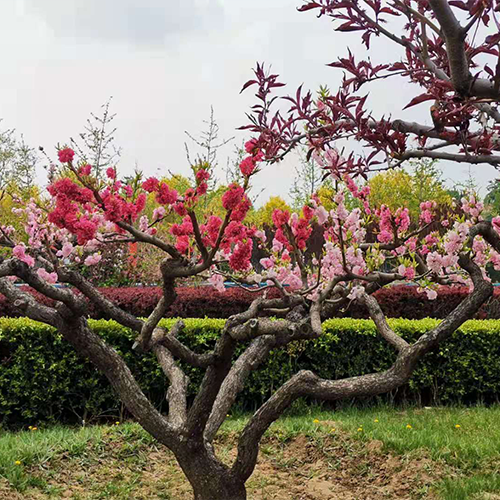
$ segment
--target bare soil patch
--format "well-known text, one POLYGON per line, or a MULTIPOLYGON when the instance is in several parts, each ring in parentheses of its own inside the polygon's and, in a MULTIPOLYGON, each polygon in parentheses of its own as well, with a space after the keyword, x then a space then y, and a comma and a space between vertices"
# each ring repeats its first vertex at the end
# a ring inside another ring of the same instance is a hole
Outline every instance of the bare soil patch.
MULTIPOLYGON (((424 456, 397 456, 384 450, 383 442, 375 440, 364 442, 354 439, 339 431, 326 436, 312 437, 301 435, 282 441, 274 437, 264 437, 257 467, 247 484, 249 500, 373 500, 392 499, 409 500, 432 497, 432 486, 444 476, 444 467, 424 456)), ((191 500, 191 490, 173 456, 167 449, 154 445, 137 445, 115 438, 111 441, 99 444, 99 453, 90 446, 88 452, 81 457, 60 456, 41 466, 34 467, 27 472, 41 481, 41 486, 19 493, 0 479, 0 500, 32 499, 36 500, 60 498, 78 500, 117 499, 144 500, 148 499, 191 500)), ((217 444, 218 453, 228 462, 234 457, 234 435, 221 438, 217 444)))

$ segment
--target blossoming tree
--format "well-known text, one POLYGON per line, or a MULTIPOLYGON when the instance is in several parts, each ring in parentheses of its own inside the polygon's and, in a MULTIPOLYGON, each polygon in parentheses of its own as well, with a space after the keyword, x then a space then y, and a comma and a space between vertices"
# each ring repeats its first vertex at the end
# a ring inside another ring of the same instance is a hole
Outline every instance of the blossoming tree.
POLYGON ((24 220, 29 243, 26 247, 11 227, 1 226, 0 242, 12 252, 0 262, 0 291, 28 316, 51 325, 106 376, 129 411, 150 434, 173 452, 192 486, 196 500, 245 500, 245 483, 255 467, 261 436, 297 397, 313 397, 330 401, 389 392, 407 382, 419 360, 468 320, 493 293, 484 268, 489 264, 500 269, 500 217, 490 222, 481 219, 482 205, 472 196, 464 199, 452 217, 437 219, 433 199, 422 203, 418 220, 410 220, 407 208, 372 210, 368 188, 352 179, 382 162, 397 163, 410 158, 426 157, 473 163, 500 164, 498 136, 500 117, 495 105, 499 98, 498 34, 484 36, 474 45, 466 37, 479 23, 488 26, 496 22, 498 3, 491 0, 389 0, 319 0, 306 3, 301 10, 316 10, 341 22, 340 31, 360 31, 367 47, 373 35, 385 37, 402 48, 403 61, 374 66, 367 60, 356 64, 353 55, 334 64, 349 72, 338 92, 316 101, 298 91, 286 116, 274 112, 274 89, 282 85, 260 66, 245 87, 257 84, 259 102, 248 126, 256 137, 245 145, 248 155, 240 164, 243 182, 230 185, 222 199, 224 218, 211 216, 198 221, 194 209, 206 193, 210 171, 200 167, 194 185, 180 193, 151 177, 140 186, 123 183, 114 168, 107 169, 107 180, 98 178, 90 165, 76 163, 72 149, 59 150, 59 158, 68 173, 49 186, 50 200, 45 208, 31 202, 17 211, 24 220), (395 349, 396 362, 385 371, 339 380, 322 379, 310 371, 298 371, 251 416, 238 439, 237 455, 232 465, 226 465, 216 456, 213 440, 247 378, 274 350, 295 341, 321 337, 322 317, 329 308, 339 308, 355 300, 365 304, 382 340, 395 349), (275 231, 269 242, 263 233, 244 222, 250 203, 247 193, 250 179, 263 165, 281 158, 303 140, 336 185, 332 208, 325 209, 314 196, 298 214, 276 209, 273 215, 275 231), (263 285, 248 310, 229 318, 212 352, 194 353, 176 337, 182 324, 181 320, 168 332, 158 324, 175 298, 177 283, 192 275, 204 276, 221 291, 226 278, 241 284, 263 285), (160 265, 164 293, 149 318, 139 319, 113 305, 78 270, 100 262, 100 249, 110 243, 152 245, 165 253, 160 265), (414 282, 432 299, 440 283, 470 287, 470 295, 440 324, 411 344, 391 330, 372 292, 397 281, 414 282), (144 394, 120 355, 88 327, 86 303, 83 297, 138 335, 132 347, 140 354, 152 350, 168 381, 168 414, 159 413, 144 394), (396 73, 422 86, 425 93, 412 98, 411 105, 433 99, 433 127, 401 120, 375 119, 366 107, 366 97, 357 95, 361 85, 396 73), (206 370, 193 402, 187 399, 188 380, 178 361, 206 370), (335 148, 335 141, 354 137, 368 148, 365 156, 341 155, 335 148), (305 244, 315 225, 320 227, 324 240, 322 251, 313 257, 305 257, 305 244), (11 282, 18 277, 54 302, 54 306, 43 305, 11 282), (255 245, 268 248, 259 274, 251 267, 250 258, 255 245), (179 218, 170 228, 171 240, 158 238, 157 229, 171 213, 179 218), (151 220, 142 214, 147 196, 155 196, 157 207, 151 220), (349 212, 344 203, 348 191, 362 207, 349 212), (384 21, 390 16, 404 21, 390 30, 384 21), (69 288, 54 288, 55 281, 69 284, 69 288), (247 346, 234 360, 238 344, 247 346), (277 290, 278 296, 265 295, 270 288, 277 290))
MULTIPOLYGON (((11 227, 1 226, 1 245, 11 249, 11 256, 0 261, 0 290, 28 317, 52 325, 82 356, 87 358, 108 378, 119 397, 144 429, 173 452, 191 484, 197 500, 237 500, 246 498, 245 483, 255 467, 261 436, 294 400, 303 396, 331 400, 384 393, 405 384, 421 357, 447 338, 492 295, 492 287, 483 271, 488 262, 500 268, 500 219, 490 223, 481 219, 482 205, 472 197, 465 199, 454 217, 443 221, 435 220, 433 201, 422 203, 419 220, 410 221, 407 208, 371 210, 368 187, 358 185, 347 175, 331 170, 337 189, 329 212, 313 197, 298 214, 276 209, 273 215, 275 234, 267 243, 264 234, 244 222, 250 204, 247 193, 250 178, 259 170, 263 156, 256 139, 246 143, 248 155, 240 164, 244 182, 229 186, 222 199, 225 216, 198 221, 193 210, 205 194, 210 171, 200 168, 196 174, 196 184, 180 194, 153 177, 134 188, 118 179, 114 168, 107 169, 107 180, 97 180, 90 165, 78 165, 71 149, 61 149, 58 156, 68 175, 53 182, 48 189, 51 196, 43 207, 33 202, 17 209, 18 216, 24 218, 29 244, 25 245, 11 227), (365 303, 383 342, 389 343, 397 353, 396 362, 386 371, 339 380, 325 380, 309 371, 299 371, 270 397, 250 418, 238 440, 237 456, 232 466, 226 466, 216 455, 212 442, 251 371, 257 369, 271 351, 293 342, 322 336, 322 314, 330 307, 339 307, 353 300, 365 303), (247 311, 229 318, 212 352, 194 353, 176 337, 183 327, 181 320, 168 332, 158 324, 176 297, 176 285, 184 278, 204 274, 216 288, 222 289, 225 278, 241 284, 261 284, 264 293, 258 294, 247 311), (158 247, 165 253, 160 265, 163 282, 163 295, 148 319, 137 318, 110 303, 78 270, 99 263, 101 249, 107 245, 132 242, 158 247), (472 293, 442 322, 411 345, 392 331, 371 292, 396 281, 414 281, 432 299, 439 283, 469 285, 472 293), (121 324, 138 333, 133 347, 139 355, 152 350, 168 381, 168 414, 160 414, 145 396, 121 356, 88 327, 87 300, 121 324), (188 380, 178 361, 206 370, 193 402, 188 405, 187 390, 188 380), (304 250, 314 224, 320 225, 325 244, 320 255, 306 260, 304 250), (168 214, 177 213, 179 222, 170 225, 171 241, 159 239, 156 228, 168 214), (260 275, 252 269, 250 258, 254 244, 268 248, 260 275), (19 278, 55 303, 51 306, 43 305, 12 282, 19 278), (147 196, 155 196, 157 207, 151 220, 142 214, 147 196), (364 207, 348 212, 344 203, 348 190, 364 207), (271 298, 265 294, 267 289, 276 288, 279 294, 271 298), (243 352, 234 360, 237 345, 245 343, 243 352), (57 281, 70 285, 67 289, 52 286, 57 281)), ((323 161, 326 154, 317 153, 323 161)))

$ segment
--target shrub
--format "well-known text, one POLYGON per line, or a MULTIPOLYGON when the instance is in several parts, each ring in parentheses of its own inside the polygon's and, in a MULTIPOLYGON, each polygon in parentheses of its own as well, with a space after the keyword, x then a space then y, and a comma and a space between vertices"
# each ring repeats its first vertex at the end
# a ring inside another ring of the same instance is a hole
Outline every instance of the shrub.
MULTIPOLYGON (((23 318, 12 319, 0 318, 0 423, 9 426, 20 426, 43 422, 70 422, 79 419, 89 420, 98 416, 119 414, 122 406, 109 385, 90 363, 79 358, 69 345, 51 327, 23 318)), ((340 378, 382 370, 389 367, 394 360, 394 351, 377 337, 372 321, 344 318, 324 321, 324 336, 314 341, 302 341, 272 352, 267 362, 250 376, 245 389, 239 396, 239 404, 242 409, 249 409, 259 404, 299 369, 312 369, 321 377, 340 378)), ((454 335, 452 339, 424 358, 408 384, 389 397, 401 402, 440 403, 471 403, 496 401, 500 392, 500 321, 492 320, 482 321, 472 320, 465 323, 454 335)), ((130 348, 133 341, 133 332, 112 321, 91 321, 91 327, 123 356, 146 394, 160 407, 166 404, 165 399, 166 389, 161 371, 152 355, 139 356, 130 348)), ((180 337, 189 347, 198 352, 206 351, 212 347, 225 321, 220 319, 186 319, 186 328, 180 337)), ((412 340, 436 325, 437 320, 429 319, 421 320, 391 319, 391 326, 407 340, 412 340)), ((200 381, 201 371, 185 367, 189 375, 192 395, 200 381)), ((174 323, 173 319, 163 320, 163 326, 168 327, 174 323)))
MULTIPOLYGON (((468 290, 464 288, 441 287, 437 300, 428 300, 425 294, 418 292, 415 286, 395 286, 381 289, 374 294, 387 317, 404 317, 409 319, 444 318, 468 295, 468 290)), ((197 318, 195 317, 227 318, 231 315, 245 311, 257 295, 239 288, 231 288, 222 294, 209 286, 177 288, 178 296, 166 317, 197 318)), ((119 288, 100 288, 101 293, 121 308, 136 316, 149 316, 161 296, 161 287, 121 287, 119 288)), ((480 319, 500 319, 500 290, 495 290, 494 297, 482 307, 476 318, 480 319)), ((340 312, 339 316, 358 318, 368 318, 369 316, 365 308, 357 303, 351 303, 346 310, 340 312)), ((19 313, 11 302, 0 294, 0 316, 11 317, 18 317, 19 313)), ((90 316, 95 319, 108 319, 94 306, 90 304, 90 316)), ((30 292, 43 304, 51 304, 51 300, 34 291, 30 292)), ((278 294, 275 290, 268 290, 270 298, 278 294)))

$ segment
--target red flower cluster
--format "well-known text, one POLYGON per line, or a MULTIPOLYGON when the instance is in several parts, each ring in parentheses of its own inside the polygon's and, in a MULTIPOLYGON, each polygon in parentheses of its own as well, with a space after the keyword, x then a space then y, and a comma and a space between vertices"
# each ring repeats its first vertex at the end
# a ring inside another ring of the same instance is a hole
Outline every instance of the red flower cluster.
POLYGON ((201 183, 202 182, 207 181, 210 177, 210 173, 205 169, 201 169, 196 172, 196 180, 201 183))
POLYGON ((189 247, 189 236, 192 235, 194 230, 192 222, 189 216, 185 216, 181 224, 173 224, 170 229, 170 233, 176 237, 176 242, 175 246, 180 253, 186 253, 189 247))
POLYGON ((157 192, 156 201, 163 205, 169 205, 173 204, 177 201, 178 197, 178 192, 174 189, 170 189, 168 185, 162 182, 157 188, 157 192))
POLYGON ((193 225, 191 220, 189 216, 185 216, 181 224, 173 224, 170 230, 170 233, 175 236, 183 236, 193 234, 193 225))
POLYGON ((244 195, 244 188, 235 183, 232 183, 222 197, 222 203, 223 207, 227 210, 233 210, 239 205, 242 200, 244 195))
POLYGON ((107 221, 116 222, 123 220, 128 220, 135 221, 138 217, 140 213, 144 210, 146 202, 146 196, 143 192, 138 196, 135 202, 128 202, 121 197, 110 193, 108 190, 100 194, 104 203, 105 217, 107 221))
POLYGON ((222 219, 213 215, 208 218, 207 224, 202 225, 200 228, 201 232, 205 234, 204 239, 203 237, 203 242, 205 246, 214 247, 216 244, 220 228, 222 224, 222 219))
POLYGON ((81 166, 78 172, 79 175, 84 176, 89 176, 91 173, 91 165, 87 164, 82 166, 81 166))
POLYGON ((84 244, 95 237, 97 229, 97 223, 84 216, 78 218, 77 214, 79 210, 78 203, 89 206, 94 200, 93 192, 89 189, 80 187, 68 178, 64 178, 57 181, 47 188, 49 192, 56 200, 56 207, 48 216, 48 220, 60 228, 65 228, 77 236, 78 244, 84 244))
POLYGON ((277 229, 282 227, 282 225, 288 223, 288 222, 290 218, 290 214, 287 210, 275 209, 272 215, 272 219, 274 224, 277 229))
POLYGON ((245 151, 250 155, 242 160, 239 166, 241 172, 245 177, 249 177, 255 170, 257 163, 263 159, 264 155, 262 151, 256 147, 258 142, 255 138, 245 143, 245 151))
POLYGON ((251 207, 251 201, 245 193, 242 199, 236 208, 232 211, 231 216, 231 220, 236 221, 240 221, 240 222, 244 220, 248 212, 251 207))
POLYGON ((65 148, 63 149, 58 151, 58 157, 60 162, 63 163, 68 163, 73 161, 74 155, 74 151, 70 148, 65 148))
POLYGON ((255 169, 256 165, 255 160, 254 162, 254 157, 250 156, 248 156, 242 160, 239 166, 242 174, 247 177, 251 175, 255 169))
POLYGON ((150 177, 145 181, 143 182, 142 186, 144 190, 150 193, 155 192, 158 190, 159 186, 159 181, 158 179, 154 177, 150 177))
POLYGON ((250 260, 252 252, 253 245, 253 241, 249 238, 244 242, 239 242, 235 247, 229 259, 229 264, 231 268, 235 271, 246 271, 251 267, 250 260))
POLYGON ((312 228, 308 221, 308 220, 301 218, 296 221, 292 222, 292 231, 296 241, 298 248, 305 251, 307 241, 312 232, 312 228))

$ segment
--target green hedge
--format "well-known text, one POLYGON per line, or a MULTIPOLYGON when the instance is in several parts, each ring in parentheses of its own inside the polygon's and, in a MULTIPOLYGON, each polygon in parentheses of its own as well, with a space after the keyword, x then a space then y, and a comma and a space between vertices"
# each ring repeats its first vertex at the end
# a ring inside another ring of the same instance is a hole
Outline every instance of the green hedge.
MULTIPOLYGON (((86 361, 79 358, 72 349, 51 327, 23 318, 0 318, 0 425, 18 426, 50 421, 72 421, 119 415, 122 407, 106 380, 86 361)), ((461 403, 466 404, 497 401, 500 393, 500 320, 474 320, 468 322, 435 352, 428 354, 420 364, 410 382, 395 393, 385 396, 393 400, 426 404, 461 403)), ((324 323, 324 334, 319 340, 299 342, 273 352, 267 362, 250 377, 238 403, 241 408, 255 408, 298 369, 311 369, 321 377, 338 378, 383 370, 392 364, 395 352, 376 336, 372 321, 343 318, 329 320, 324 323)), ((122 354, 145 392, 158 407, 165 407, 166 381, 152 355, 141 356, 132 351, 133 335, 131 331, 112 321, 90 321, 91 327, 122 354)), ((202 352, 212 347, 224 323, 221 319, 187 319, 185 331, 180 339, 196 351, 202 352)), ((437 324, 438 320, 429 319, 419 320, 391 319, 388 323, 406 339, 412 341, 437 324)), ((193 394, 202 374, 199 370, 188 367, 191 383, 190 392, 193 394)), ((173 324, 174 320, 164 320, 163 325, 167 327, 173 324)))

